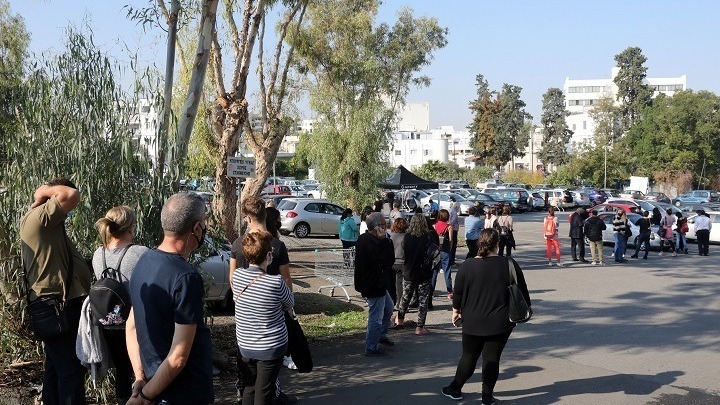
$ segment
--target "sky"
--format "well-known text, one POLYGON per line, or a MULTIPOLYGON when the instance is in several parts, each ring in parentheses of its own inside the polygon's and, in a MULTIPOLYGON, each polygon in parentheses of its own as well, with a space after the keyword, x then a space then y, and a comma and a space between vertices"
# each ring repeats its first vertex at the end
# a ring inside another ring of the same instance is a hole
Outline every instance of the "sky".
MULTIPOLYGON (((406 100, 410 102, 430 102, 430 128, 448 125, 464 130, 472 118, 467 104, 476 97, 475 76, 482 73, 492 89, 499 90, 506 83, 523 87, 522 96, 535 123, 540 123, 542 96, 550 87, 562 88, 566 77, 573 79, 594 79, 609 78, 614 56, 630 46, 640 47, 647 58, 648 77, 674 77, 686 74, 688 89, 708 90, 720 95, 720 25, 716 22, 720 11, 720 0, 702 0, 683 2, 664 0, 606 1, 545 0, 541 1, 419 0, 385 0, 380 8, 378 21, 392 23, 398 10, 407 6, 412 8, 417 16, 434 17, 449 30, 447 46, 434 54, 434 61, 421 72, 432 79, 430 86, 412 90, 406 100)), ((121 61, 127 58, 123 47, 139 51, 141 63, 155 65, 164 71, 165 33, 158 29, 146 31, 126 17, 125 5, 144 6, 149 0, 10 0, 10 10, 23 16, 31 36, 30 50, 36 54, 61 49, 64 28, 88 21, 95 37, 95 42, 121 61)))

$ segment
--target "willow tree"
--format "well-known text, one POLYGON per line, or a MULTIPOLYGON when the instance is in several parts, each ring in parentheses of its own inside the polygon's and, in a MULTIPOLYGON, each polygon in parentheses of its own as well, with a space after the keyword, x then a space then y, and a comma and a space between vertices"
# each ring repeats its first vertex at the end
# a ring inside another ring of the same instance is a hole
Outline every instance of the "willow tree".
POLYGON ((389 148, 398 106, 403 103, 411 85, 428 85, 430 78, 418 75, 420 70, 431 62, 433 53, 446 45, 447 29, 440 27, 435 18, 415 18, 410 9, 401 10, 394 25, 374 23, 380 2, 376 0, 324 0, 311 3, 308 9, 308 17, 301 29, 296 46, 298 51, 300 73, 308 73, 310 82, 310 105, 317 117, 313 135, 305 138, 308 159, 315 166, 317 175, 324 182, 329 198, 345 201, 356 208, 369 201, 375 193, 377 181, 389 172, 389 148))

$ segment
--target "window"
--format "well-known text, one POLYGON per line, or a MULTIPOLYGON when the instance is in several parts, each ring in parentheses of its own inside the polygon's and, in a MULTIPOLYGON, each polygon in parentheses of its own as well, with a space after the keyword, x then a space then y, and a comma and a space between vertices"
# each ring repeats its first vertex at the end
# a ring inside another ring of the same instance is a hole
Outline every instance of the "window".
POLYGON ((576 124, 572 124, 572 130, 575 131, 576 129, 576 124))
POLYGON ((430 154, 430 150, 426 149, 423 152, 424 156, 429 156, 430 154))
POLYGON ((583 130, 586 130, 587 129, 587 125, 586 121, 583 121, 583 130))
POLYGON ((395 154, 396 156, 400 156, 402 154, 401 151, 402 150, 395 150, 395 154))
POLYGON ((410 155, 415 155, 417 154, 417 150, 413 149, 411 150, 410 151, 410 155))
POLYGON ((320 211, 320 209, 319 204, 315 203, 311 203, 307 205, 306 206, 304 210, 308 212, 315 213, 319 213, 320 211))

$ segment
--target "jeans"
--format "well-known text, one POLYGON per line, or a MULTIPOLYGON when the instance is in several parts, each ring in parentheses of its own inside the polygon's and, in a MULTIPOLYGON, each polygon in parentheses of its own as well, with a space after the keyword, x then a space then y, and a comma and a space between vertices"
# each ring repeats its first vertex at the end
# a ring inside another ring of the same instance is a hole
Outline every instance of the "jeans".
POLYGON ((436 266, 434 270, 431 285, 432 289, 431 294, 435 291, 437 278, 440 269, 443 269, 446 288, 448 294, 453 292, 452 285, 450 265, 449 259, 450 255, 446 252, 440 252, 439 258, 440 260, 439 266, 436 266))
POLYGON ((276 391, 276 381, 282 365, 283 357, 271 360, 259 360, 242 357, 238 364, 244 379, 244 387, 242 403, 246 405, 269 405, 275 403, 276 391))
POLYGON ((343 248, 344 249, 349 249, 355 246, 357 242, 355 241, 351 241, 341 240, 343 248))
POLYGON ((680 232, 676 232, 676 250, 677 252, 681 252, 681 247, 682 245, 683 249, 687 249, 686 239, 685 234, 680 232))
POLYGON ((585 249, 584 238, 571 238, 571 251, 573 259, 577 259, 579 254, 579 260, 585 260, 585 249))
POLYGON ((696 231, 697 242, 700 256, 701 255, 707 256, 709 253, 709 242, 710 230, 705 229, 701 229, 696 231))
POLYGON ((511 331, 500 334, 491 336, 477 336, 462 334, 462 355, 457 367, 455 378, 450 385, 451 388, 461 390, 464 385, 474 372, 479 358, 482 354, 482 396, 485 398, 491 398, 499 375, 499 363, 502 352, 509 338, 511 331))
POLYGON ((466 239, 466 243, 468 248, 468 252, 466 256, 466 259, 472 258, 477 256, 478 250, 479 248, 477 239, 466 239))
POLYGON ((42 400, 45 405, 65 404, 70 405, 82 405, 86 404, 84 383, 87 370, 80 362, 76 355, 76 341, 82 302, 81 298, 68 301, 66 310, 73 321, 68 332, 54 338, 43 341, 45 350, 45 366, 42 391, 42 400))
POLYGON ((592 260, 592 261, 600 263, 603 263, 603 244, 602 240, 598 241, 590 241, 590 249, 592 260))
POLYGON ((384 296, 367 298, 369 309, 368 320, 366 334, 366 353, 378 350, 378 343, 382 338, 386 337, 387 331, 390 325, 392 316, 394 309, 394 304, 387 290, 384 296))
POLYGON ((650 237, 651 233, 652 232, 649 231, 645 232, 639 234, 637 241, 636 250, 634 256, 638 256, 641 249, 641 246, 644 244, 645 247, 644 258, 647 258, 649 250, 650 250, 650 237))
POLYGON ((614 232, 614 237, 615 241, 614 250, 615 261, 618 262, 622 261, 624 252, 625 252, 626 240, 623 234, 619 232, 614 232))

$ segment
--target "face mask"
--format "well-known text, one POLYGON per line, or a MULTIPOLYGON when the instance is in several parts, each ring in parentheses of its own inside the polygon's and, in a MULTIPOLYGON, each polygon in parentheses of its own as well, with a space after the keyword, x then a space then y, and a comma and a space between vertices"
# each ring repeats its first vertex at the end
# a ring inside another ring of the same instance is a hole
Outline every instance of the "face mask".
POLYGON ((267 263, 268 268, 271 264, 273 260, 272 252, 270 252, 268 253, 267 262, 267 263))
POLYGON ((198 245, 196 248, 196 250, 201 248, 204 243, 207 229, 207 227, 203 228, 201 228, 202 232, 202 234, 200 238, 198 238, 193 232, 193 238, 194 236, 198 245))

